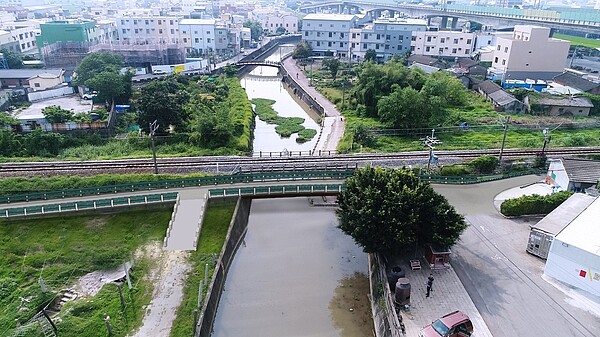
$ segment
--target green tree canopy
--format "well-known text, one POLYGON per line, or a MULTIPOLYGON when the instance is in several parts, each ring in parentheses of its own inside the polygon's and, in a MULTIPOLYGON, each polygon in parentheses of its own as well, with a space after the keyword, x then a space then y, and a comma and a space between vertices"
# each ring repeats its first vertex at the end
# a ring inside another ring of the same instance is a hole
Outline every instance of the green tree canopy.
POLYGON ((264 34, 263 29, 260 22, 256 21, 248 20, 243 23, 243 27, 250 28, 251 32, 251 38, 254 40, 258 41, 258 39, 264 34))
POLYGON ((367 49, 367 50, 365 53, 365 61, 377 62, 377 54, 375 50, 371 49, 367 49))
POLYGON ((46 120, 51 123, 63 123, 68 122, 73 120, 74 114, 72 111, 64 109, 59 106, 50 106, 42 109, 43 116, 44 115, 46 120))
POLYGON ((335 81, 338 72, 341 66, 342 65, 340 60, 336 58, 327 58, 322 61, 322 66, 329 71, 334 81, 335 81))
POLYGON ((17 53, 12 52, 5 48, 1 48, 3 49, 0 49, 0 53, 2 53, 7 62, 9 69, 18 69, 23 68, 23 59, 21 55, 17 53))
POLYGON ((291 56, 295 59, 305 59, 311 56, 312 54, 312 49, 311 45, 307 42, 305 41, 301 41, 301 42, 297 44, 291 56))
POLYGON ((19 124, 19 120, 16 118, 10 115, 8 112, 3 111, 1 112, 0 113, 0 127, 8 126, 12 125, 19 124))
POLYGON ((104 71, 97 74, 93 77, 85 81, 85 85, 92 90, 98 92, 97 96, 104 101, 112 102, 112 100, 116 97, 122 96, 125 92, 126 88, 126 84, 122 75, 117 72, 111 71, 104 71))
POLYGON ((182 129, 187 116, 184 109, 184 104, 189 100, 189 94, 182 83, 178 82, 175 76, 170 76, 159 80, 155 80, 141 89, 139 100, 137 105, 139 109, 139 116, 138 120, 141 128, 147 131, 149 127, 149 124, 157 120, 159 125, 158 133, 166 133, 170 125, 174 126, 176 130, 182 129))
POLYGON ((423 94, 411 87, 400 88, 396 85, 396 90, 389 95, 383 97, 378 101, 377 106, 378 114, 382 122, 391 127, 404 129, 417 128, 422 128, 427 127, 431 119, 431 108, 423 94))
POLYGON ((123 60, 120 55, 109 52, 97 52, 89 55, 84 58, 75 70, 76 76, 74 80, 75 84, 81 85, 85 85, 86 81, 103 72, 114 72, 119 73, 120 69, 124 66, 123 60))
POLYGON ((277 28, 275 32, 277 35, 281 35, 286 33, 288 31, 283 27, 281 26, 277 28))
POLYGON ((430 184, 422 182, 410 171, 403 169, 396 170, 380 168, 365 167, 355 171, 354 175, 346 179, 346 189, 338 197, 339 207, 337 214, 339 221, 339 228, 354 239, 368 253, 378 252, 388 254, 414 251, 416 245, 428 243, 440 248, 449 248, 454 245, 467 226, 463 219, 444 197, 434 191, 430 184))

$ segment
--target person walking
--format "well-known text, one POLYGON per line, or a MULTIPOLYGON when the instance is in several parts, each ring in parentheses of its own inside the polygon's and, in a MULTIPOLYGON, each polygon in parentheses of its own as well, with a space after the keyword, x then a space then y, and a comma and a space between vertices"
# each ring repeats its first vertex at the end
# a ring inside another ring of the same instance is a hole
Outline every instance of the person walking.
POLYGON ((432 286, 434 279, 433 275, 431 274, 430 274, 427 280, 426 287, 426 297, 427 299, 430 295, 430 291, 431 293, 432 286))

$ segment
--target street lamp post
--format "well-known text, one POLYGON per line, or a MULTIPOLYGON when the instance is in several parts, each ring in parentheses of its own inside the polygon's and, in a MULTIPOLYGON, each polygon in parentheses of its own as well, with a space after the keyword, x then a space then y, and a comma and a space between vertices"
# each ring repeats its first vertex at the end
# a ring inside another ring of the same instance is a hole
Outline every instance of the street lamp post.
POLYGON ((149 127, 151 140, 151 144, 153 156, 154 172, 156 174, 158 174, 158 169, 156 155, 155 145, 154 138, 155 132, 158 128, 159 126, 157 122, 157 120, 153 121, 155 122, 149 123, 149 127))
POLYGON ((544 137, 544 141, 542 151, 541 153, 542 159, 545 155, 545 151, 546 147, 550 140, 550 132, 546 127, 543 131, 544 137))

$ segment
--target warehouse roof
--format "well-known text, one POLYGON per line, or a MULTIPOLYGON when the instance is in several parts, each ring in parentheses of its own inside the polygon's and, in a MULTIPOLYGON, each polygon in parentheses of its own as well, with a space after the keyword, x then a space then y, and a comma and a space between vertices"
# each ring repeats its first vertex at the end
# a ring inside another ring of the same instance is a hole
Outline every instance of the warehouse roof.
POLYGON ((600 227, 597 220, 600 215, 600 197, 598 197, 570 223, 561 231, 554 238, 565 244, 571 245, 596 255, 600 255, 600 227))
POLYGON ((532 229, 537 229, 553 235, 557 234, 591 204, 595 199, 594 197, 580 193, 576 193, 571 196, 559 206, 532 227, 532 229))

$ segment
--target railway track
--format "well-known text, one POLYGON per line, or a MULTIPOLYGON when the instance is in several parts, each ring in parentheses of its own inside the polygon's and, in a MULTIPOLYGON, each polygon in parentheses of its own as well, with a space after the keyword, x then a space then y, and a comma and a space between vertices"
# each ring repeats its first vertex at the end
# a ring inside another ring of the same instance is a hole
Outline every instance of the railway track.
MULTIPOLYGON (((165 158, 157 158, 157 164, 161 172, 207 172, 248 171, 262 169, 292 168, 353 167, 368 163, 393 166, 409 161, 427 161, 429 151, 413 151, 415 152, 348 154, 343 155, 311 156, 250 157, 224 156, 165 158)), ((74 161, 28 162, 20 162, 0 163, 0 176, 23 175, 80 174, 84 172, 88 172, 95 174, 102 172, 152 172, 154 162, 150 159, 74 161)), ((435 151, 436 156, 442 161, 454 160, 458 161, 471 159, 484 155, 498 155, 499 149, 488 150, 447 150, 435 151)), ((566 156, 592 154, 600 154, 600 147, 580 147, 578 148, 561 148, 549 149, 544 152, 549 156, 566 156)), ((536 156, 540 154, 539 149, 504 149, 503 158, 519 158, 536 156)))

